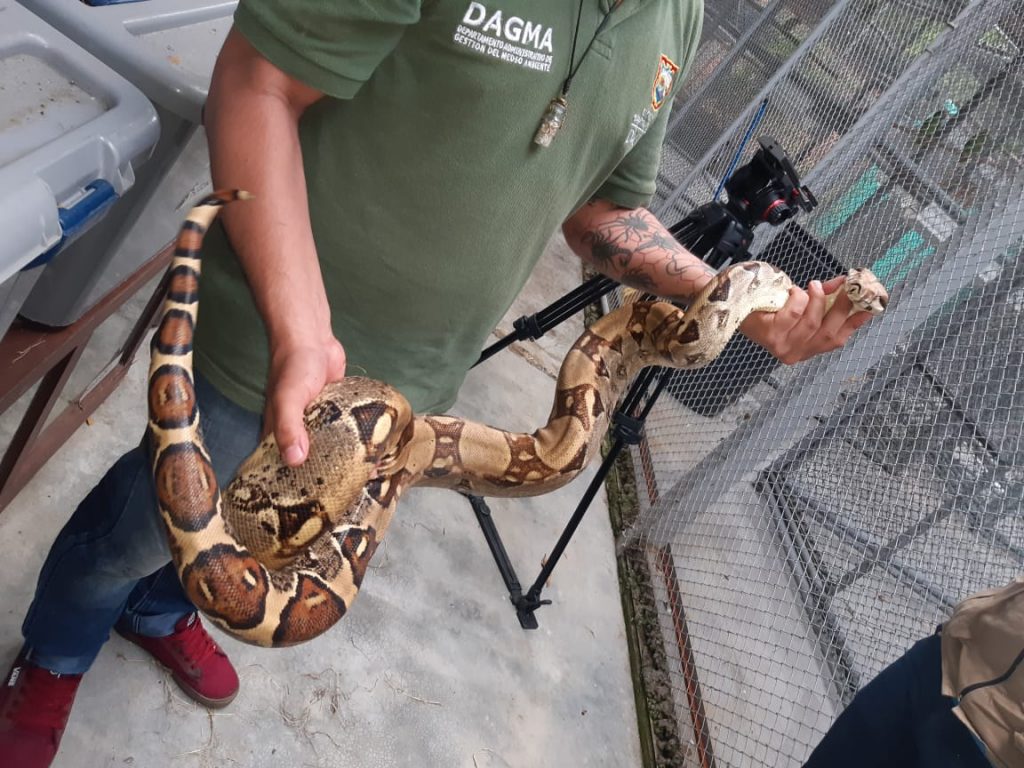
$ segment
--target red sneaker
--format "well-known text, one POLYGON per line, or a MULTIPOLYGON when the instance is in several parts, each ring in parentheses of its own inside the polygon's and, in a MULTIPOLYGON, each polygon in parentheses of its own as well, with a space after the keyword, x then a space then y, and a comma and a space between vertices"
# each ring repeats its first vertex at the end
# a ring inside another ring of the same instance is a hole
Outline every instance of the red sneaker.
POLYGON ((115 628, 123 637, 147 651, 170 671, 179 687, 191 698, 211 708, 224 707, 234 699, 240 686, 237 674, 227 656, 203 627, 197 613, 193 612, 178 621, 172 634, 165 637, 148 637, 136 634, 121 626, 115 628))
POLYGON ((22 768, 48 768, 57 752, 82 675, 61 675, 30 665, 20 653, 0 687, 0 765, 22 768))

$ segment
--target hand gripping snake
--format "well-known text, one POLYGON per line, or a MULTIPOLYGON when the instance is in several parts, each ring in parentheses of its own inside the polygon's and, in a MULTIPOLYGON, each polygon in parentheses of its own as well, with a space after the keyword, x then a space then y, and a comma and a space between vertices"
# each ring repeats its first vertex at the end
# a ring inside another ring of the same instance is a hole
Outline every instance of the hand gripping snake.
MULTIPOLYGON (((192 374, 193 333, 197 317, 201 243, 222 204, 249 196, 238 191, 213 193, 188 214, 177 240, 164 307, 151 346, 148 437, 158 504, 179 578, 192 601, 224 630, 243 641, 265 646, 285 646, 305 642, 332 627, 349 610, 403 491, 415 485, 449 488, 481 495, 528 496, 544 494, 570 482, 596 454, 614 406, 632 377, 645 365, 695 369, 713 361, 750 311, 777 312, 786 302, 792 282, 783 272, 763 262, 742 262, 721 271, 685 311, 663 301, 629 303, 594 322, 567 352, 558 376, 553 407, 547 423, 531 434, 512 433, 450 416, 414 415, 405 397, 383 382, 353 376, 327 386, 305 411, 304 421, 310 436, 309 459, 296 469, 284 465, 272 435, 262 441, 221 494, 202 437, 192 374)), ((851 270, 844 286, 855 308, 879 314, 888 299, 883 286, 866 270, 851 270)))

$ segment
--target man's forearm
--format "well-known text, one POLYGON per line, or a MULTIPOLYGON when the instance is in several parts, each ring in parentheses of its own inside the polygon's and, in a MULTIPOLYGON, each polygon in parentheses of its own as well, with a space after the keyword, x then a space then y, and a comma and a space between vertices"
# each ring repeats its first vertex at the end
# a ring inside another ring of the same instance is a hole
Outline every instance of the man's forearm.
POLYGON ((587 204, 570 218, 563 227, 567 242, 574 252, 599 271, 626 285, 666 298, 687 300, 697 294, 716 272, 678 243, 650 211, 643 209, 623 209, 606 200, 595 200, 587 204))
POLYGON ((215 74, 205 115, 214 185, 243 188, 256 195, 252 201, 224 211, 224 222, 269 333, 272 347, 301 339, 307 343, 330 330, 330 314, 310 225, 305 178, 298 134, 298 120, 307 100, 316 98, 310 93, 297 100, 286 84, 275 82, 276 73, 268 77, 256 74, 265 63, 251 63, 252 52, 242 40, 229 40, 215 74))
MULTIPOLYGON (((603 273, 625 284, 664 298, 686 300, 695 297, 716 273, 678 243, 650 212, 644 209, 623 209, 606 200, 594 200, 575 213, 562 225, 567 242, 579 256, 603 273)), ((851 303, 842 294, 829 310, 825 295, 839 290, 844 278, 840 276, 823 284, 813 280, 807 290, 794 286, 784 307, 775 312, 752 312, 739 327, 742 333, 768 350, 784 363, 790 364, 842 347, 854 331, 871 318, 868 312, 849 314, 851 303)))

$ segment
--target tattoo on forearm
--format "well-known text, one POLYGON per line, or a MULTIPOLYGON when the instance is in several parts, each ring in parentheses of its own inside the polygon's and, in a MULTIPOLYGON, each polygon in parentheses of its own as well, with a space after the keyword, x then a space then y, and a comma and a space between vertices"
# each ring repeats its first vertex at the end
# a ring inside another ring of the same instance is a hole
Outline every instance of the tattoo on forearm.
POLYGON ((604 269, 616 269, 618 265, 628 260, 631 252, 600 232, 591 232, 586 237, 586 242, 590 247, 592 260, 597 267, 604 269))
POLYGON ((690 296, 704 276, 714 274, 714 270, 692 255, 675 240, 653 215, 645 210, 620 210, 611 211, 583 236, 583 242, 589 249, 591 260, 598 269, 629 286, 669 298, 684 298, 690 296))

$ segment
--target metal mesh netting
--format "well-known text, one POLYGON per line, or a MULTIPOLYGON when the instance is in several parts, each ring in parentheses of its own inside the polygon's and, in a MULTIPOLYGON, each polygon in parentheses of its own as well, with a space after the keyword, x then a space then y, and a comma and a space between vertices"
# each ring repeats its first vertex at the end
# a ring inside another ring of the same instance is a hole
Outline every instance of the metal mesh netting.
POLYGON ((750 255, 777 263, 801 283, 867 264, 886 283, 892 297, 887 312, 860 330, 843 350, 786 368, 746 341, 735 338, 713 367, 675 376, 647 419, 646 440, 632 452, 640 512, 620 537, 626 559, 647 581, 638 620, 658 639, 648 690, 679 727, 655 727, 659 766, 799 766, 854 692, 945 618, 958 600, 982 588, 1001 585, 1024 571, 1024 313, 1024 131, 1024 83, 1021 76, 1024 18, 1019 0, 944 2, 921 0, 774 0, 758 3, 709 0, 704 35, 691 77, 674 105, 655 211, 669 224, 711 199, 756 111, 765 112, 755 135, 771 135, 782 145, 821 205, 777 228, 759 227, 750 255))

